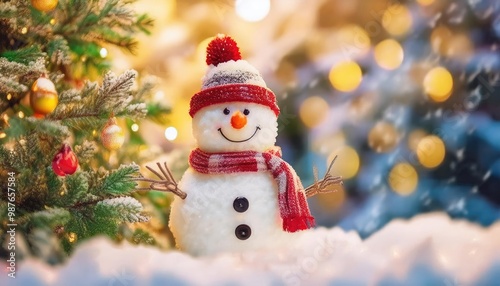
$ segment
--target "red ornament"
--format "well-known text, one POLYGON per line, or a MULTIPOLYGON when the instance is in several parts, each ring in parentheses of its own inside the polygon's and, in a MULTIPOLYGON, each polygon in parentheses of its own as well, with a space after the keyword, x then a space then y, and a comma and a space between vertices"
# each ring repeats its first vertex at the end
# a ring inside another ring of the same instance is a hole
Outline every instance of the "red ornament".
POLYGON ((236 61, 241 59, 241 55, 237 44, 231 37, 223 35, 219 35, 210 42, 207 48, 207 52, 206 61, 207 65, 213 65, 217 66, 218 64, 226 62, 232 60, 236 61))
POLYGON ((52 162, 52 168, 55 174, 59 176, 71 175, 77 170, 78 166, 78 160, 76 156, 69 145, 65 143, 61 148, 54 158, 52 162))

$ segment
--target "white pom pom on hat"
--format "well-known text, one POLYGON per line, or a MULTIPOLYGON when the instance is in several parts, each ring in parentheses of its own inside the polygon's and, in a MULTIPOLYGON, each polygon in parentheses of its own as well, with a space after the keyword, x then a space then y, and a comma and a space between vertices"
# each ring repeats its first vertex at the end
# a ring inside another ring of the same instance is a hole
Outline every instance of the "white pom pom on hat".
POLYGON ((279 108, 276 102, 276 98, 273 92, 267 88, 266 84, 257 70, 246 61, 242 60, 239 49, 235 41, 230 37, 220 34, 210 42, 207 48, 207 56, 206 61, 209 68, 203 80, 201 91, 195 94, 191 99, 189 112, 192 118, 201 108, 214 104, 230 102, 249 102, 268 106, 278 117, 279 113, 279 108))

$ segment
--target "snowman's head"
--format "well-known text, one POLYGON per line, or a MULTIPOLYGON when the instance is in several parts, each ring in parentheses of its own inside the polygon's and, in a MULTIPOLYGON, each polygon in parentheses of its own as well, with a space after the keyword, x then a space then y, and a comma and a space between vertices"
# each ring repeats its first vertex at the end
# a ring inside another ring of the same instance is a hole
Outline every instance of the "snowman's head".
POLYGON ((277 116, 269 107, 255 103, 239 102, 231 102, 227 103, 215 104, 206 107, 197 112, 193 118, 193 133, 199 148, 206 152, 228 152, 252 150, 253 151, 262 152, 274 146, 277 134, 277 116))
POLYGON ((277 119, 279 112, 274 93, 268 89, 259 72, 247 62, 242 60, 236 43, 229 37, 220 35, 209 43, 207 51, 207 62, 209 68, 203 80, 202 89, 191 98, 190 109, 190 114, 193 118, 193 133, 199 148, 206 152, 214 152, 255 151, 262 152, 274 146, 277 134, 277 119))

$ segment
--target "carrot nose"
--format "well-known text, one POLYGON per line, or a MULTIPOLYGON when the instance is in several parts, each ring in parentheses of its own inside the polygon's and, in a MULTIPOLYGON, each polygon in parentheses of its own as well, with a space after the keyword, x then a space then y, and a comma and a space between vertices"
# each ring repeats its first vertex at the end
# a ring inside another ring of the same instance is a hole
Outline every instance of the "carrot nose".
POLYGON ((236 129, 240 129, 244 127, 246 125, 247 121, 247 119, 245 115, 238 110, 239 111, 234 112, 231 118, 231 123, 232 127, 236 129))

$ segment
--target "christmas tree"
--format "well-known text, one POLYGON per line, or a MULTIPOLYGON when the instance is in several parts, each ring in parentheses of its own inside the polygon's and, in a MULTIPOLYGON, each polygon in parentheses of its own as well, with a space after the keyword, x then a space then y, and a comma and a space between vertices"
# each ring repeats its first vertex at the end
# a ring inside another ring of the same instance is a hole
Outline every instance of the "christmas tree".
POLYGON ((0 207, 2 257, 6 255, 14 231, 18 259, 28 255, 38 256, 51 263, 61 262, 78 243, 90 237, 104 234, 116 240, 127 239, 136 243, 144 242, 154 244, 154 239, 146 230, 129 228, 124 223, 145 222, 149 217, 143 213, 143 205, 134 196, 137 184, 133 179, 140 176, 137 163, 146 158, 137 151, 142 139, 133 133, 124 146, 125 132, 136 120, 145 117, 158 121, 166 110, 158 104, 146 103, 154 86, 154 78, 143 77, 137 84, 138 73, 131 69, 119 75, 107 71, 110 67, 107 48, 115 46, 133 53, 137 43, 134 38, 139 33, 147 33, 153 22, 146 14, 139 14, 131 8, 132 1, 37 0, 27 1, 0 2, 0 177, 2 193, 0 207))

